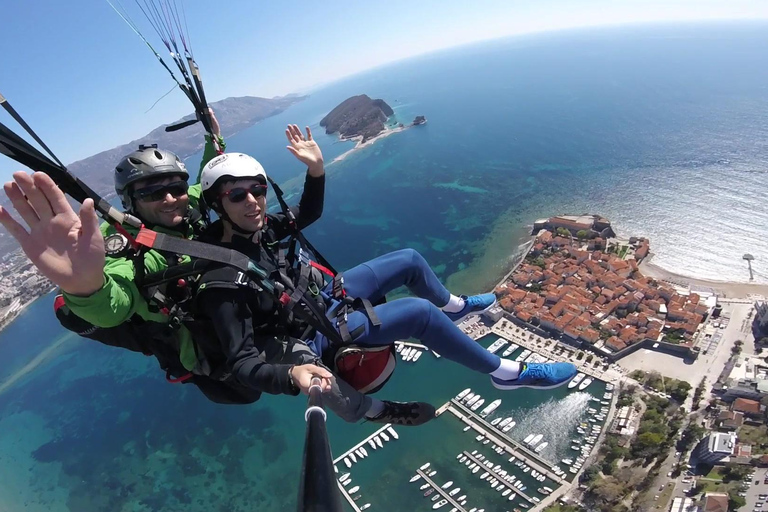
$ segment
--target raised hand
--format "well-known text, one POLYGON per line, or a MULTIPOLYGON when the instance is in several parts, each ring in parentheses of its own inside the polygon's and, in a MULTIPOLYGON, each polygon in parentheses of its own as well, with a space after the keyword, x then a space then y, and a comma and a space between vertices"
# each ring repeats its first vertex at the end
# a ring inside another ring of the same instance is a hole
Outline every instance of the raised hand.
POLYGON ((290 144, 287 148, 294 156, 308 167, 309 174, 313 176, 321 176, 324 172, 323 156, 318 144, 313 140, 310 128, 306 126, 306 139, 297 125, 288 125, 285 131, 288 140, 290 144))
POLYGON ((99 290, 104 283, 103 270, 105 259, 104 239, 99 229, 99 222, 92 199, 88 199, 83 203, 78 216, 67 202, 64 194, 46 174, 39 172, 30 175, 24 172, 17 172, 13 174, 14 181, 5 183, 4 189, 15 209, 27 225, 28 230, 13 218, 5 208, 0 207, 0 222, 19 243, 22 249, 39 271, 64 291, 74 295, 88 296, 99 290))

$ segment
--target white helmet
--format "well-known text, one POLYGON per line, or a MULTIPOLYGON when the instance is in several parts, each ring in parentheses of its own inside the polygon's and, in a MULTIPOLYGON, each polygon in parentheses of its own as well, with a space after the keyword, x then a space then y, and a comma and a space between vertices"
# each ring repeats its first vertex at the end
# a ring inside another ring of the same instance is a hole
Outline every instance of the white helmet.
POLYGON ((229 180, 263 178, 266 182, 267 176, 263 167, 257 160, 250 156, 242 153, 225 153, 214 158, 205 165, 200 178, 203 197, 206 203, 219 214, 223 214, 216 193, 217 186, 222 182, 229 180))
POLYGON ((261 177, 266 181, 267 176, 263 167, 257 160, 250 156, 243 153, 227 153, 217 156, 206 164, 201 174, 201 186, 203 191, 207 191, 213 188, 221 178, 234 179, 256 178, 261 177))

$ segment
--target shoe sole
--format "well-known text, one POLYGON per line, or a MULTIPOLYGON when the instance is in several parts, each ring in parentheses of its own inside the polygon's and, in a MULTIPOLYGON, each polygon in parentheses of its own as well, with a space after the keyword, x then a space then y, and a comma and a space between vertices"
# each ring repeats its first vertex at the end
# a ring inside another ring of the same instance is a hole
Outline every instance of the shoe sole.
POLYGON ((462 317, 452 322, 457 325, 466 319, 475 316, 479 316, 485 313, 496 305, 498 301, 494 299, 494 302, 483 310, 471 312, 462 317))
POLYGON ((508 390, 524 388, 539 389, 543 390, 548 389, 553 389, 565 385, 571 380, 569 379, 560 383, 548 386, 532 385, 528 385, 524 384, 520 385, 513 385, 511 384, 507 385, 503 384, 499 384, 492 379, 492 385, 496 388, 502 390, 508 390))

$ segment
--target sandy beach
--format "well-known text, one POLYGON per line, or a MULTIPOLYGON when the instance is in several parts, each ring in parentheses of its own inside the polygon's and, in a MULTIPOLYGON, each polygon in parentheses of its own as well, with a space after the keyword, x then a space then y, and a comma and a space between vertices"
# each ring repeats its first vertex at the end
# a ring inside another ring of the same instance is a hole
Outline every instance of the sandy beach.
POLYGON ((768 297, 768 284, 725 282, 694 278, 677 274, 660 267, 652 262, 652 253, 639 265, 639 270, 643 275, 671 283, 671 284, 681 286, 689 286, 693 289, 700 289, 706 291, 715 291, 719 296, 727 298, 756 298, 757 296, 768 297))
POLYGON ((358 150, 371 145, 378 140, 389 136, 395 133, 401 132, 407 129, 410 126, 399 126, 395 128, 385 128, 385 130, 378 135, 364 142, 362 140, 362 136, 358 136, 349 138, 342 138, 339 140, 348 141, 357 141, 356 145, 351 149, 336 157, 331 163, 343 160, 352 153, 358 150))

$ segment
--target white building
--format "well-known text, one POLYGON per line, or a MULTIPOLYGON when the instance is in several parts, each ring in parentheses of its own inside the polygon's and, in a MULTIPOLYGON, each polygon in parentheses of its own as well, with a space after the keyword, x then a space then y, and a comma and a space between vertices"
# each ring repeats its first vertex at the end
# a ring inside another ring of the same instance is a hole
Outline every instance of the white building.
POLYGON ((737 438, 735 432, 727 433, 712 433, 700 441, 692 453, 692 457, 701 462, 712 464, 732 455, 735 447, 737 438))

